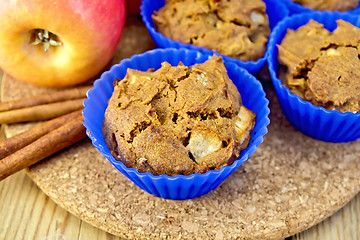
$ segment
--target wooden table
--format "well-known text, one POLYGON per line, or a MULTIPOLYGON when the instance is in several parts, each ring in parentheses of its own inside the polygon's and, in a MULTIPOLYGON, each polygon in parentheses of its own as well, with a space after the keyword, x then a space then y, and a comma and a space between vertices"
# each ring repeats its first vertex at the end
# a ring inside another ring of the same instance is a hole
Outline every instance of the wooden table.
MULTIPOLYGON (((39 189, 26 174, 24 170, 0 182, 0 239, 10 240, 15 239, 58 240, 111 240, 122 239, 95 228, 66 211, 56 204, 39 189)), ((314 239, 321 240, 360 239, 360 195, 358 194, 351 202, 338 212, 321 223, 304 232, 298 234, 288 239, 299 240, 310 240, 314 239)))
MULTIPOLYGON (((0 182, 0 240, 5 239, 14 240, 12 239, 69 240, 91 239, 100 240, 106 239, 109 240, 121 238, 114 236, 88 224, 65 210, 56 204, 39 189, 26 174, 25 170, 15 174, 0 182)), ((299 233, 289 239, 303 240, 318 239, 334 240, 341 239, 360 239, 360 193, 353 200, 337 213, 319 224, 304 232, 299 233)), ((0 137, 4 137, 3 132, 0 132, 0 137)), ((2 79, 2 73, 0 69, 0 79, 2 79)))
MULTIPOLYGON (((105 239, 121 239, 96 228, 81 220, 60 207, 56 204, 39 189, 26 174, 24 170, 0 182, 0 239, 37 239, 50 240, 75 239, 96 239, 100 240, 105 239)), ((338 212, 321 223, 304 232, 302 232, 290 238, 298 240, 323 239, 329 240, 348 239, 360 239, 360 194, 358 194, 351 202, 338 212)), ((0 80, 2 73, 0 72, 0 80)))

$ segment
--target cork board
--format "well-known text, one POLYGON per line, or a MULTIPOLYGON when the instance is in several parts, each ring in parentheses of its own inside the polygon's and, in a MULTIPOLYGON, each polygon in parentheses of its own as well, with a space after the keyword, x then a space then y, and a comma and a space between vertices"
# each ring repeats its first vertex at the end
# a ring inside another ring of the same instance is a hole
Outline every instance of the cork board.
MULTIPOLYGON (((321 142, 305 136, 293 128, 281 113, 275 94, 268 81, 263 80, 271 108, 269 132, 255 153, 238 169, 216 189, 208 194, 196 199, 181 201, 167 200, 155 197, 141 190, 114 168, 93 146, 88 138, 83 141, 55 155, 28 169, 28 174, 39 187, 55 202, 81 219, 103 230, 127 239, 278 239, 287 237, 311 227, 337 211, 353 198, 360 191, 360 141, 338 144, 321 142)), ((117 62, 121 59, 154 47, 144 27, 138 19, 130 19, 127 24, 123 37, 113 62, 117 62)), ((1 85, 2 101, 10 100, 56 90, 36 87, 15 80, 5 74, 1 85)), ((5 126, 5 136, 11 136, 30 127, 35 124, 14 124, 5 126)))

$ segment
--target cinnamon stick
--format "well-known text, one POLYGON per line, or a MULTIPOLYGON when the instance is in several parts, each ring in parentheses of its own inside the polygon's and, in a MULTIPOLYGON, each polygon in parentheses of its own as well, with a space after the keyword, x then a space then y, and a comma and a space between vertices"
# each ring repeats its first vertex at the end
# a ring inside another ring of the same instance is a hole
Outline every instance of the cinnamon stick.
POLYGON ((48 120, 83 108, 83 102, 85 98, 70 100, 66 101, 46 104, 35 106, 19 109, 12 110, 3 112, 0 112, 0 124, 9 123, 15 123, 33 121, 37 121, 48 120))
POLYGON ((0 104, 0 112, 29 107, 34 106, 51 103, 69 100, 81 98, 85 98, 87 91, 93 86, 84 86, 80 87, 77 87, 69 89, 62 90, 50 93, 43 94, 31 97, 21 99, 12 101, 2 102, 0 104))
POLYGON ((0 160, 0 181, 11 175, 42 160, 63 149, 77 142, 86 137, 86 132, 85 128, 82 123, 84 118, 81 116, 75 119, 52 131, 51 131, 45 135, 14 153, 0 160))
POLYGON ((9 138, 4 139, 0 141, 0 159, 1 159, 7 156, 29 144, 44 135, 70 121, 77 117, 81 116, 81 109, 77 111, 73 112, 42 123, 28 130, 13 136, 9 138))

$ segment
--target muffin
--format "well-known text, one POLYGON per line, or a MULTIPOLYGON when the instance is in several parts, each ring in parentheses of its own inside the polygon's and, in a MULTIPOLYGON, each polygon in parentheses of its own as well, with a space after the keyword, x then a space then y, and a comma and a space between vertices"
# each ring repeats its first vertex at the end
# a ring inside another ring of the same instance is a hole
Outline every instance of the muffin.
POLYGON ((313 12, 298 14, 292 16, 279 23, 270 36, 268 65, 271 77, 282 111, 291 124, 302 133, 319 140, 330 142, 347 142, 357 140, 360 136, 359 89, 358 54, 359 16, 336 12, 313 12))
POLYGON ((143 71, 128 69, 125 78, 121 80, 117 80, 106 110, 102 129, 106 143, 115 159, 122 162, 129 168, 134 168, 141 172, 148 172, 154 175, 160 175, 165 174, 170 176, 183 175, 189 175, 195 173, 204 173, 210 170, 217 170, 226 165, 231 165, 240 155, 241 150, 248 146, 251 132, 255 125, 256 114, 243 106, 240 94, 228 75, 222 58, 214 56, 205 62, 187 67, 181 63, 176 66, 172 66, 167 62, 163 62, 160 68, 156 70, 143 71))
POLYGON ((349 111, 355 113, 360 112, 360 61, 358 56, 360 47, 360 29, 349 23, 341 19, 336 21, 338 26, 333 32, 329 32, 323 25, 313 20, 296 30, 288 30, 280 45, 278 45, 278 57, 279 63, 283 66, 279 76, 285 83, 293 93, 298 95, 304 100, 308 101, 317 106, 321 106, 329 110, 337 110, 343 112, 349 111))
POLYGON ((222 54, 245 61, 253 61, 262 57, 266 50, 266 46, 270 32, 269 21, 266 12, 266 4, 261 0, 221 0, 217 1, 213 0, 168 0, 164 6, 153 14, 152 16, 156 29, 165 36, 177 41, 210 49, 222 54))
POLYGON ((224 181, 255 152, 257 147, 263 142, 264 135, 268 132, 267 127, 270 123, 269 116, 269 103, 261 84, 254 76, 250 74, 244 69, 235 64, 224 59, 224 63, 228 75, 238 90, 241 95, 242 105, 256 114, 255 126, 251 133, 247 148, 241 150, 240 156, 230 165, 226 165, 217 170, 210 170, 204 173, 194 173, 190 175, 178 175, 174 176, 164 175, 155 175, 148 172, 143 173, 134 168, 127 168, 123 162, 117 160, 112 154, 106 142, 102 130, 104 123, 105 112, 108 106, 108 101, 112 96, 114 89, 114 79, 124 79, 128 69, 143 71, 150 69, 158 70, 163 62, 167 62, 173 66, 177 66, 181 62, 188 67, 198 64, 203 63, 211 58, 211 55, 204 54, 194 50, 169 48, 163 49, 159 48, 139 54, 133 55, 131 58, 122 60, 119 64, 112 66, 110 70, 103 73, 100 78, 95 81, 93 88, 88 91, 84 104, 83 116, 87 134, 91 140, 93 144, 114 167, 141 189, 152 195, 168 199, 179 200, 190 199, 204 195, 216 188, 224 181))
POLYGON ((320 0, 315 1, 311 0, 290 0, 292 1, 300 4, 303 6, 316 10, 320 10, 341 11, 346 11, 355 9, 358 5, 359 1, 357 0, 331 0, 333 1, 325 0, 320 0))
MULTIPOLYGON (((202 53, 211 55, 214 54, 221 55, 226 62, 231 62, 245 69, 250 73, 256 74, 265 66, 267 54, 267 47, 264 54, 259 58, 253 61, 244 61, 218 52, 209 48, 198 46, 194 44, 181 42, 165 36, 157 30, 153 18, 154 12, 158 12, 161 8, 165 6, 166 2, 165 0, 143 0, 140 8, 143 21, 152 38, 157 46, 163 48, 186 48, 192 50, 198 51, 202 53)), ((281 1, 275 0, 262 0, 266 5, 266 14, 270 29, 273 29, 277 23, 289 15, 289 11, 281 1)), ((263 47, 258 48, 253 48, 251 55, 255 53, 258 54, 259 50, 263 51, 263 47)), ((219 1, 212 1, 211 4, 212 7, 221 6, 219 1), (215 2, 219 2, 216 5, 215 2)), ((214 39, 221 38, 221 34, 213 36, 215 32, 211 32, 214 39)), ((237 17, 233 24, 240 23, 240 19, 237 17)), ((232 24, 227 24, 219 23, 225 32, 225 28, 223 26, 232 24)), ((223 41, 235 46, 233 42, 230 42, 225 39, 223 41)), ((251 26, 248 24, 239 29, 244 29, 251 26)), ((235 1, 231 4, 237 4, 243 1, 235 1)), ((251 19, 251 13, 249 12, 249 14, 246 19, 251 19)), ((256 4, 256 2, 248 1, 250 5, 252 4, 256 4)), ((252 17, 256 19, 257 15, 255 12, 252 17)), ((195 4, 196 2, 192 1, 188 4, 195 4)), ((222 42, 221 46, 227 47, 222 42)), ((185 22, 182 28, 186 28, 185 22)), ((253 28, 246 31, 251 32, 253 28)), ((207 7, 207 12, 211 8, 207 7)), ((243 35, 244 39, 246 39, 246 35, 243 35)), ((193 42, 196 38, 191 38, 193 42)), ((229 19, 227 15, 225 19, 229 19)), ((259 21, 261 17, 257 16, 260 18, 256 21, 259 21)), ((164 21, 166 19, 160 18, 164 21)), ((248 44, 247 40, 244 41, 248 44)), ((188 12, 191 10, 185 10, 188 12)), ((214 17, 213 20, 217 20, 214 17)), ((235 27, 238 29, 239 26, 235 27)), ((244 15, 241 10, 242 15, 244 15)), ((237 13, 235 14, 241 16, 237 13)), ((236 36, 240 38, 241 36, 236 36)), ((264 3, 260 3, 260 5, 264 3)))
POLYGON ((292 14, 307 12, 316 11, 335 11, 351 13, 358 13, 360 9, 359 8, 359 1, 357 0, 319 0, 315 1, 307 0, 281 0, 288 8, 292 14))

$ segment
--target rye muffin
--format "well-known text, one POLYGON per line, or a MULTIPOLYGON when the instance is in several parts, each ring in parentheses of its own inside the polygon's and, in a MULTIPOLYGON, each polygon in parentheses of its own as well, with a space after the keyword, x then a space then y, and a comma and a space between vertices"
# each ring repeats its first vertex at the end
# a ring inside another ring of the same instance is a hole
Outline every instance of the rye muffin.
POLYGON ((115 159, 124 163, 127 167, 134 168, 141 172, 148 172, 155 175, 165 174, 170 176, 183 175, 189 175, 195 173, 204 173, 210 170, 217 170, 226 165, 231 165, 240 155, 241 150, 247 147, 250 138, 250 134, 255 124, 255 114, 242 105, 240 94, 228 75, 221 57, 214 56, 206 62, 188 67, 180 63, 178 66, 172 66, 165 61, 157 71, 141 71, 129 69, 124 79, 117 81, 106 111, 102 129, 106 143, 115 159))
POLYGON ((311 8, 312 9, 317 10, 342 11, 346 11, 355 9, 358 6, 359 2, 358 0, 307 0, 289 0, 287 1, 292 1, 296 3, 298 3, 305 7, 311 8))
POLYGON ((175 41, 179 41, 187 44, 191 44, 213 50, 221 54, 244 61, 254 61, 262 57, 266 50, 266 46, 270 32, 269 21, 266 11, 266 3, 260 0, 221 0, 217 1, 213 0, 168 0, 164 6, 154 13, 152 17, 157 31, 170 38, 175 41))
MULTIPOLYGON (((113 65, 110 70, 103 73, 100 78, 95 81, 92 89, 88 90, 87 97, 84 102, 84 108, 83 112, 84 120, 83 124, 86 128, 86 132, 93 144, 102 155, 114 166, 114 170, 125 176, 135 184, 136 186, 150 194, 167 199, 180 200, 196 198, 208 193, 216 188, 223 182, 246 161, 249 159, 263 141, 264 137, 268 131, 267 127, 270 123, 269 116, 269 102, 260 81, 243 68, 224 58, 223 61, 228 75, 241 95, 242 105, 256 114, 256 122, 254 127, 250 134, 250 138, 247 148, 241 150, 240 156, 230 165, 223 166, 218 170, 210 170, 205 173, 196 173, 188 175, 178 175, 174 176, 164 175, 155 175, 148 172, 139 172, 137 169, 125 166, 123 162, 118 160, 112 155, 112 151, 105 141, 105 137, 102 129, 104 124, 105 112, 109 105, 109 100, 112 96, 114 92, 114 79, 125 79, 128 69, 144 71, 161 68, 161 63, 168 62, 173 66, 177 66, 181 63, 186 66, 190 67, 194 65, 203 63, 209 59, 211 55, 183 48, 182 49, 168 48, 157 48, 140 54, 136 54, 129 58, 123 60, 118 64, 113 65)), ((217 70, 213 74, 219 74, 217 70)), ((130 192, 135 189, 129 189, 130 192)))
POLYGON ((279 76, 291 91, 293 93, 317 106, 322 106, 329 110, 337 110, 343 112, 351 112, 356 113, 360 111, 360 62, 359 58, 360 42, 360 29, 349 23, 343 20, 337 20, 337 28, 332 32, 325 29, 323 25, 311 19, 308 24, 302 26, 296 30, 288 30, 283 40, 278 46, 278 59, 282 67, 279 72, 279 76))
POLYGON ((310 137, 323 141, 340 143, 353 141, 360 138, 360 117, 358 97, 359 87, 358 61, 357 38, 359 25, 358 16, 344 13, 324 11, 325 12, 316 11, 293 15, 279 24, 273 31, 269 41, 268 65, 273 85, 283 113, 291 124, 297 129, 310 137), (296 41, 296 48, 291 42, 296 41))

